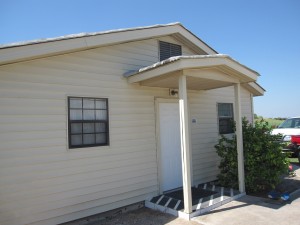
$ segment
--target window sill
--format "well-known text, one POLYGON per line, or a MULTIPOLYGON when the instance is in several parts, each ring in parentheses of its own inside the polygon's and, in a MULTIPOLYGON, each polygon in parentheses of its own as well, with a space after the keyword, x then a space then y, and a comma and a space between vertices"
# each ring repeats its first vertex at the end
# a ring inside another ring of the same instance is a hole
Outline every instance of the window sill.
POLYGON ((87 147, 73 148, 69 148, 67 145, 67 151, 70 152, 74 152, 83 151, 87 152, 90 151, 99 150, 104 151, 102 150, 107 150, 111 149, 111 146, 109 145, 105 146, 93 146, 87 147))

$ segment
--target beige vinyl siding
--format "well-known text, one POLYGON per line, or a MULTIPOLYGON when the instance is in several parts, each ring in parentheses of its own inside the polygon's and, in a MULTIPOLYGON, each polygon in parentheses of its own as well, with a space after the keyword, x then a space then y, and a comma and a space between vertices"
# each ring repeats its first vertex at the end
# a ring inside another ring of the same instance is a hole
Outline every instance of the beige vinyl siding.
MULTIPOLYGON (((169 98, 169 89, 142 87, 138 85, 130 85, 122 75, 126 72, 150 65, 158 61, 158 38, 110 46, 3 66, 0 67, 0 219, 0 225, 39 224, 55 224, 77 219, 144 200, 157 194, 158 190, 154 101, 155 97, 169 98), (67 113, 67 96, 108 98, 109 110, 110 146, 75 149, 68 150, 67 113)), ((194 183, 211 180, 216 177, 217 169, 216 164, 218 160, 213 147, 218 136, 217 131, 216 103, 220 100, 233 101, 233 88, 189 93, 192 118, 198 118, 198 124, 192 124, 193 169, 194 183)), ((180 44, 176 39, 169 37, 163 37, 159 40, 180 44)), ((183 54, 194 54, 193 50, 183 47, 183 54)), ((247 102, 243 107, 243 113, 250 115, 247 102)), ((243 92, 243 100, 247 101, 249 93, 243 92)))
POLYGON ((243 88, 241 88, 241 106, 242 114, 248 121, 252 123, 254 122, 253 120, 252 97, 250 92, 243 88))
POLYGON ((167 96, 169 90, 140 87, 136 85, 129 85, 123 75, 127 71, 150 65, 158 61, 158 51, 157 40, 149 40, 110 46, 15 64, 0 67, 0 122, 1 126, 0 135, 0 224, 56 224, 101 212, 140 201, 156 194, 158 189, 157 177, 154 101, 154 96, 167 96), (68 150, 67 139, 67 96, 92 97, 104 97, 109 99, 110 146, 68 150))
MULTIPOLYGON (((193 177, 193 183, 194 185, 215 180, 218 173, 219 158, 214 147, 220 137, 218 133, 217 103, 234 103, 234 91, 233 87, 228 87, 208 91, 192 92, 189 93, 189 97, 190 113, 191 119, 196 119, 198 123, 192 123, 191 126, 192 153, 193 177)), ((250 100, 251 102, 250 94, 247 90, 241 88, 242 108, 242 115, 251 118, 251 107, 250 100)))

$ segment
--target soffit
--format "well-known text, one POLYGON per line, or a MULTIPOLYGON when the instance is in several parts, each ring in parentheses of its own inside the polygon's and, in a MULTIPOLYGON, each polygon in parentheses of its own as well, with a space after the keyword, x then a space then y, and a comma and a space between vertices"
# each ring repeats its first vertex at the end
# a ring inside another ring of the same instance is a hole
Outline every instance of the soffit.
POLYGON ((258 73, 232 59, 228 56, 224 55, 208 55, 204 56, 181 56, 173 57, 148 67, 142 68, 138 71, 133 72, 125 75, 130 83, 139 83, 140 85, 157 87, 174 88, 178 88, 178 76, 183 75, 187 75, 187 87, 191 90, 206 90, 229 86, 235 83, 247 83, 256 81, 258 73))

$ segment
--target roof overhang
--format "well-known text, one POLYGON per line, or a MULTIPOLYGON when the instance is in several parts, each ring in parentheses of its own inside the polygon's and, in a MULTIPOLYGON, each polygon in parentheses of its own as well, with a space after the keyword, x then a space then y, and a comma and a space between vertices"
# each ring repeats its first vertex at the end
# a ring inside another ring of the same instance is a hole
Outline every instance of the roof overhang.
MULTIPOLYGON (((128 77, 128 83, 138 83, 143 86, 170 88, 178 88, 178 77, 182 75, 187 75, 187 88, 190 90, 207 90, 230 86, 236 83, 246 84, 255 82, 259 74, 255 71, 243 65, 226 55, 216 54, 218 55, 207 55, 185 56, 176 56, 141 69, 137 71, 125 74, 124 76, 128 77)), ((256 88, 251 86, 251 91, 256 88)))
POLYGON ((129 42, 165 36, 171 36, 189 46, 198 54, 216 54, 217 52, 179 23, 170 23, 172 24, 150 26, 125 29, 121 29, 102 32, 90 33, 83 33, 74 35, 70 35, 61 37, 36 40, 26 42, 14 43, 6 45, 0 45, 0 65, 17 62, 50 56, 63 54, 73 52, 105 46, 129 42))
POLYGON ((266 90, 257 83, 255 82, 252 82, 248 83, 242 84, 242 86, 255 96, 263 96, 266 91, 266 90))

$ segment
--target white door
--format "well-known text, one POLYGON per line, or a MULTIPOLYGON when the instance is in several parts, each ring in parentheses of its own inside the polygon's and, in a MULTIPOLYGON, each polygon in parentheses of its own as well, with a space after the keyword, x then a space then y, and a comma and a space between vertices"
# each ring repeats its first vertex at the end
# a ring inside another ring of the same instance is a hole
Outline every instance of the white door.
POLYGON ((161 169, 160 174, 161 190, 165 191, 177 188, 182 186, 182 173, 181 152, 180 129, 180 124, 179 107, 178 103, 159 103, 159 117, 160 139, 160 167, 161 169))

